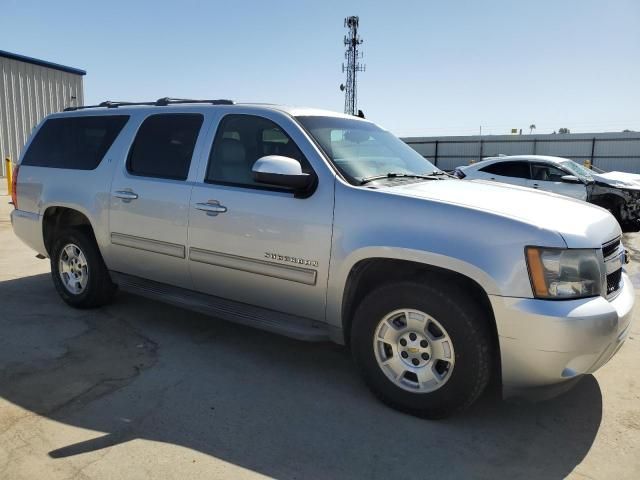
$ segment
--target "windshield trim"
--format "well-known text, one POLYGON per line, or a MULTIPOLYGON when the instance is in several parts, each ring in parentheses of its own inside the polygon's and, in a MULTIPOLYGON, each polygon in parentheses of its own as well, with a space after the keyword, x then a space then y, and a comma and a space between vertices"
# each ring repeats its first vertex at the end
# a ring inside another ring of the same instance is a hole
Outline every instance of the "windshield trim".
MULTIPOLYGON (((346 120, 365 123, 376 129, 386 133, 392 136, 403 145, 410 149, 419 157, 432 166, 433 171, 426 173, 407 173, 401 177, 410 177, 415 178, 435 173, 447 174, 428 159, 413 149, 399 138, 389 131, 371 121, 362 119, 358 117, 350 117, 346 118, 341 116, 323 115, 291 115, 291 116, 321 153, 324 158, 341 179, 351 185, 360 187, 365 186, 368 182, 362 183, 362 180, 368 177, 357 178, 346 171, 338 164, 334 160, 307 126, 301 120, 301 118, 311 118, 315 117, 327 119, 346 120)), ((380 178, 381 182, 389 178, 380 178)), ((390 178, 397 178, 395 175, 390 178)))
POLYGON ((340 179, 354 186, 358 186, 359 184, 357 180, 352 178, 337 165, 332 160, 328 154, 312 133, 308 130, 304 124, 299 120, 299 116, 295 116, 289 113, 290 116, 302 130, 315 146, 331 169, 335 172, 340 179))

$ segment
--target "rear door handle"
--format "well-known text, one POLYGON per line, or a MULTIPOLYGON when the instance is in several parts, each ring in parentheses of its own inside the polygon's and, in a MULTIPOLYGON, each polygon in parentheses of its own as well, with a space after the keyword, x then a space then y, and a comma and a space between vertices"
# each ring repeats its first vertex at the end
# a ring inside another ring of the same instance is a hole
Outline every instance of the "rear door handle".
POLYGON ((538 189, 540 187, 539 184, 535 183, 532 185, 534 189, 538 189))
POLYGON ((206 212, 210 216, 215 216, 221 213, 227 212, 227 208, 219 203, 217 200, 211 200, 206 203, 197 203, 194 205, 196 209, 206 212))
POLYGON ((129 201, 134 200, 138 198, 138 194, 135 193, 131 191, 122 190, 120 191, 115 191, 113 194, 114 197, 122 199, 126 201, 129 201))

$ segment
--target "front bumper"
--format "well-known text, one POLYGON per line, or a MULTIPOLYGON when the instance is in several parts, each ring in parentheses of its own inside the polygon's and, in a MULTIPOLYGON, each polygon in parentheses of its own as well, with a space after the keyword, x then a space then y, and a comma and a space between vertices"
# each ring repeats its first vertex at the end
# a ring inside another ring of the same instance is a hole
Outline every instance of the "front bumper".
POLYGON ((635 296, 634 289, 628 276, 623 272, 620 292, 611 302, 601 297, 575 300, 560 301, 490 296, 496 321, 500 345, 502 369, 502 382, 506 393, 514 390, 556 385, 595 371, 606 363, 620 348, 630 330, 635 296))

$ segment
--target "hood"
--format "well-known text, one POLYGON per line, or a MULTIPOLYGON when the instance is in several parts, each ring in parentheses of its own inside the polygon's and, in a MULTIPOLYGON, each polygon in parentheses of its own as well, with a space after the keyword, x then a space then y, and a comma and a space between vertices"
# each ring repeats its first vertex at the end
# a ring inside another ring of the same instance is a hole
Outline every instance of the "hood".
POLYGON ((625 172, 613 171, 601 174, 592 173, 592 175, 596 181, 613 187, 634 190, 640 190, 640 175, 625 172))
POLYGON ((397 186, 383 187, 379 189, 391 194, 408 196, 456 205, 463 207, 492 213, 558 233, 563 237, 568 247, 575 248, 598 248, 604 243, 620 235, 621 231, 617 221, 608 211, 585 202, 554 194, 522 187, 481 180, 464 181, 460 180, 432 180, 397 186))

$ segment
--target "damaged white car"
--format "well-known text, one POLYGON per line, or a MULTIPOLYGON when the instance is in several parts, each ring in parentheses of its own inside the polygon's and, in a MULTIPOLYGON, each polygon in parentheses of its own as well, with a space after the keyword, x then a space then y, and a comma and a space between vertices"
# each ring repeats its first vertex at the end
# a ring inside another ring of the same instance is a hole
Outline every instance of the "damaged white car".
POLYGON ((457 177, 470 180, 479 179, 494 181, 543 190, 583 200, 602 207, 610 211, 619 222, 624 231, 640 231, 640 175, 615 171, 606 173, 596 169, 591 170, 570 159, 560 157, 535 155, 488 157, 477 163, 471 165, 458 167, 454 172, 457 177))

